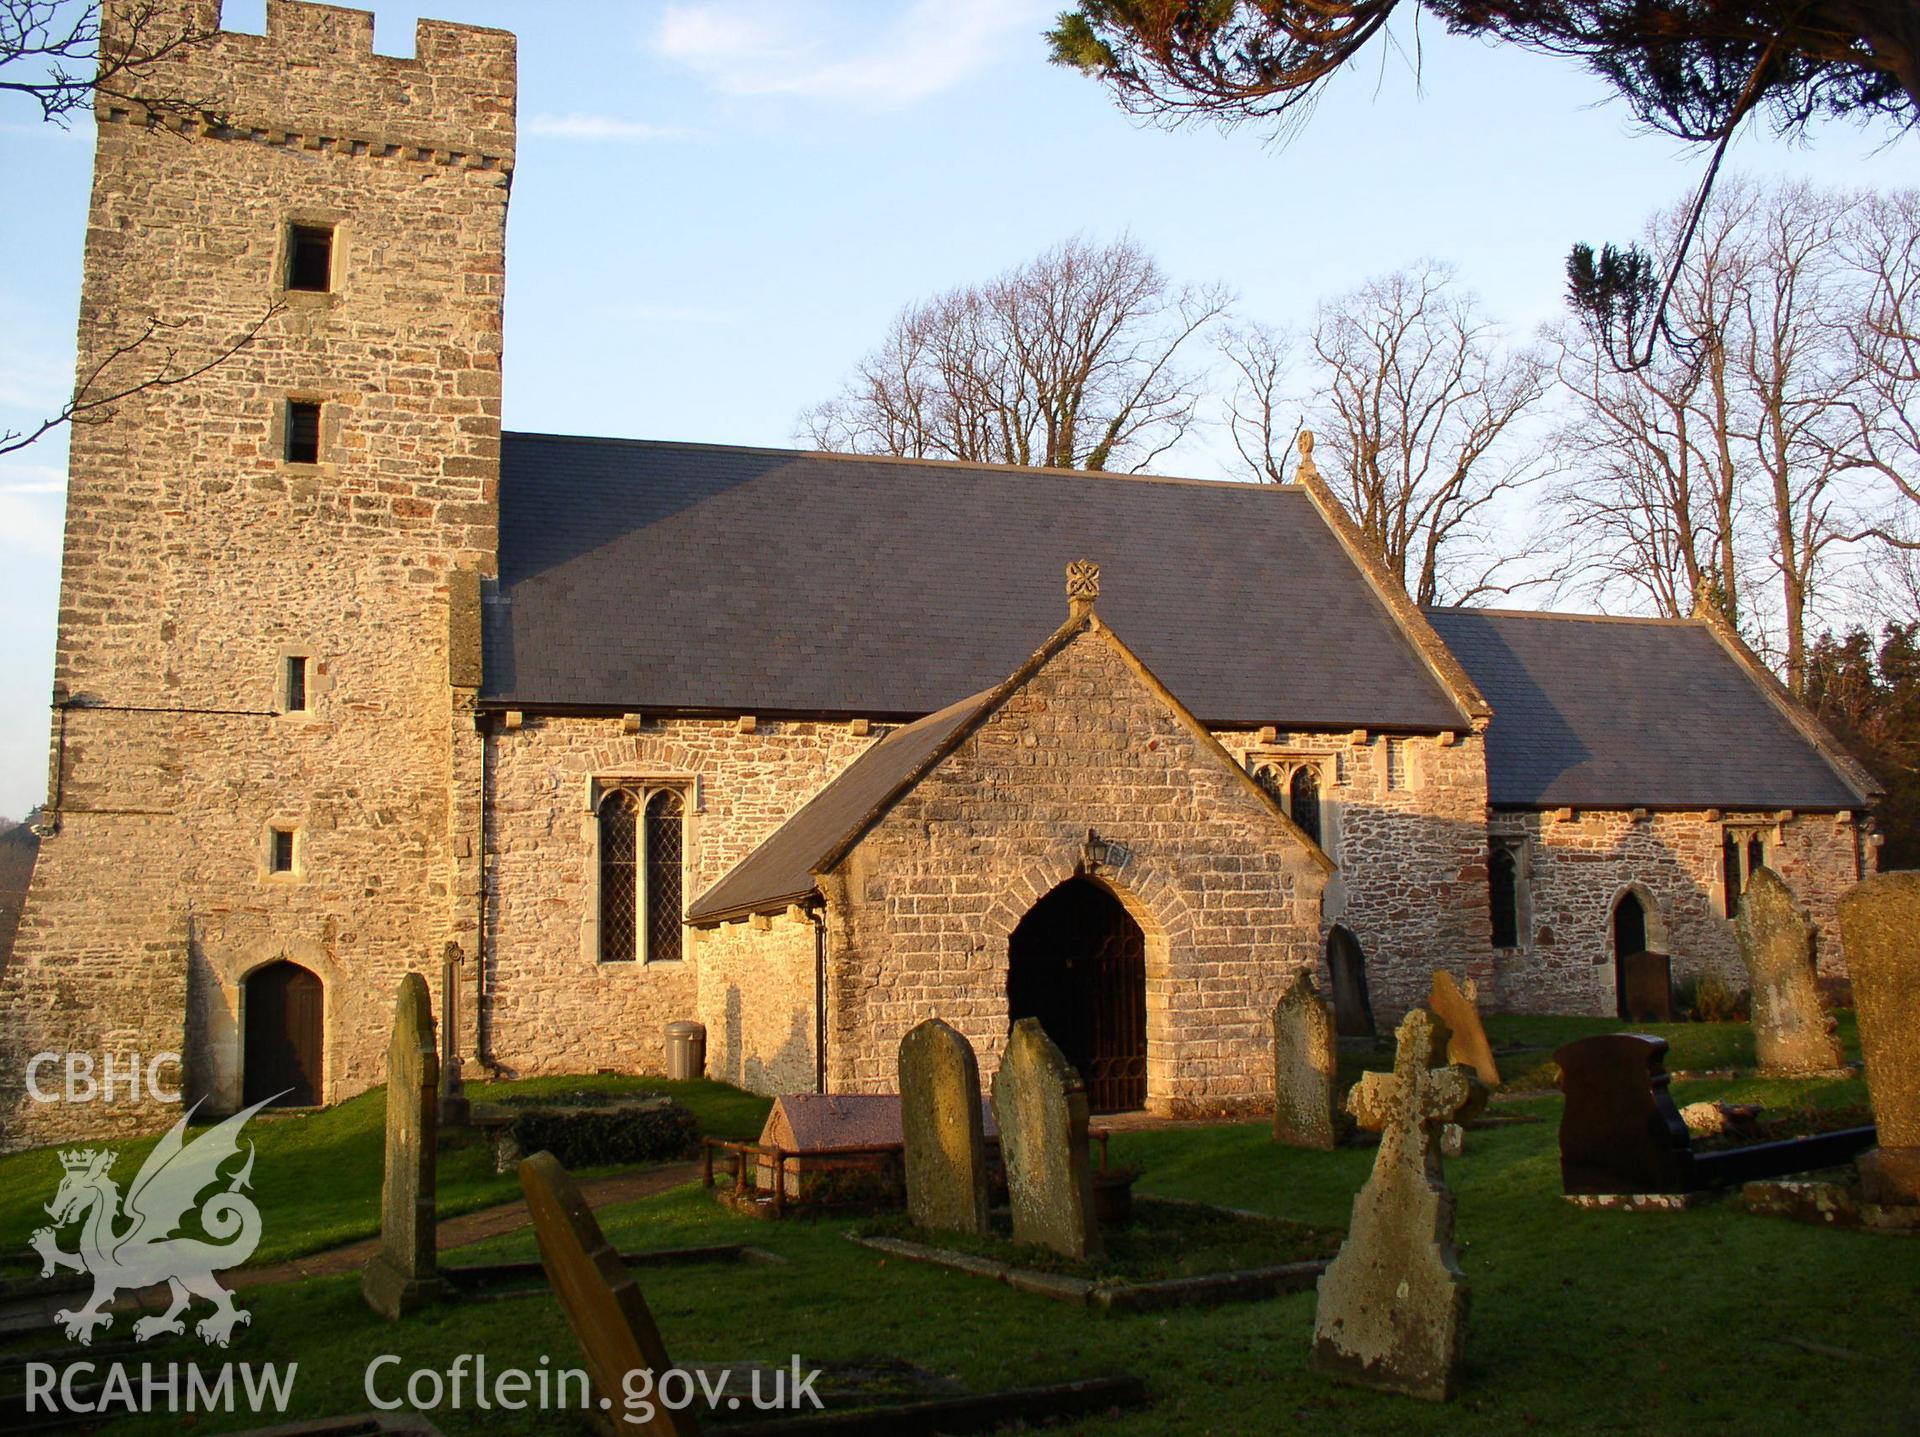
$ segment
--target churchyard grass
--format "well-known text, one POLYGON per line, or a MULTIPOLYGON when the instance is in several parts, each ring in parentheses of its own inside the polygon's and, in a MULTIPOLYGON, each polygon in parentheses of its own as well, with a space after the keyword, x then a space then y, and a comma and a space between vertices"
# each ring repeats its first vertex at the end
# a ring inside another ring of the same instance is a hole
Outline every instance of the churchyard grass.
MULTIPOLYGON (((245 1131, 257 1150, 251 1188, 263 1216, 263 1232, 255 1263, 293 1258, 378 1233, 386 1093, 382 1087, 326 1110, 261 1115, 245 1131)), ((469 1084, 466 1091, 477 1104, 510 1096, 555 1097, 582 1092, 613 1095, 666 1093, 691 1109, 707 1136, 756 1138, 771 1101, 710 1080, 690 1081, 596 1075, 469 1084)), ((47 1221, 43 1206, 53 1195, 62 1176, 55 1148, 0 1156, 0 1251, 7 1259, 0 1273, 21 1277, 39 1270, 26 1244, 31 1233, 47 1221)), ((442 1149, 439 1160, 438 1209, 442 1218, 520 1198, 515 1173, 495 1174, 486 1142, 461 1136, 442 1149)), ((157 1138, 119 1144, 114 1176, 129 1181, 157 1138)), ((580 1175, 590 1177, 617 1169, 586 1169, 580 1175)))
MULTIPOLYGON (((847 1242, 844 1218, 756 1221, 724 1211, 695 1186, 600 1213, 607 1235, 624 1250, 744 1241, 782 1254, 789 1266, 645 1268, 642 1286, 676 1361, 902 1358, 981 1390, 1096 1373, 1139 1373, 1150 1385, 1154 1408, 1057 1430, 1088 1434, 1211 1433, 1431 1434, 1548 1432, 1747 1437, 1894 1434, 1920 1430, 1920 1381, 1911 1365, 1911 1334, 1920 1323, 1913 1242, 1750 1217, 1721 1204, 1663 1216, 1575 1210, 1560 1201, 1553 1121, 1470 1133, 1468 1157, 1446 1164, 1473 1301, 1462 1396, 1445 1407, 1330 1385, 1307 1369, 1313 1295, 1133 1317, 1087 1314, 974 1277, 886 1256, 847 1242)), ((442 1305, 396 1325, 367 1312, 352 1275, 248 1292, 255 1322, 228 1357, 300 1363, 297 1416, 365 1410, 364 1366, 380 1353, 444 1372, 458 1353, 486 1352, 490 1366, 574 1365, 578 1355, 555 1302, 540 1294, 498 1302, 442 1305)), ((1301 1221, 1343 1225, 1373 1154, 1352 1148, 1329 1153, 1275 1147, 1262 1124, 1127 1133, 1114 1138, 1115 1159, 1144 1167, 1143 1189, 1259 1210, 1301 1221)), ((452 1437, 524 1433, 526 1415, 469 1408, 432 1414, 452 1437)), ((461 1250, 456 1261, 531 1258, 534 1239, 525 1231, 461 1250)), ((206 1360, 197 1345, 167 1343, 142 1358, 206 1360)), ((129 1433, 174 1431, 165 1417, 110 1427, 129 1433)), ((1684 1084, 1683 1101, 1751 1085, 1684 1084)), ((586 1432, 584 1424, 550 1414, 541 1432, 586 1432)), ((1515 1105, 1552 1118, 1558 1100, 1544 1096, 1515 1105)), ((195 1428, 211 1432, 246 1425, 223 1417, 195 1428)), ((1823 1085, 1765 1083, 1783 1094, 1823 1085)))
POLYGON ((1136 1283, 1209 1274, 1332 1257, 1342 1234, 1338 1227, 1269 1222, 1222 1212, 1217 1207, 1161 1202, 1143 1196, 1135 1201, 1133 1221, 1125 1227, 1107 1232, 1104 1253, 1081 1263, 1044 1248, 1012 1242, 1006 1214, 995 1214, 994 1232, 983 1236, 950 1232, 930 1232, 914 1227, 903 1213, 891 1213, 857 1225, 861 1234, 893 1238, 990 1259, 1011 1266, 1093 1280, 1114 1279, 1136 1283))

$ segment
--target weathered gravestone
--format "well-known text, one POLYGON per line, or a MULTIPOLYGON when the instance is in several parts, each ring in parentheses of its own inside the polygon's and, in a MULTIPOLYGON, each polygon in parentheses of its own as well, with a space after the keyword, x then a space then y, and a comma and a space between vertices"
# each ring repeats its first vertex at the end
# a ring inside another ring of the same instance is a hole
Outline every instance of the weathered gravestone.
POLYGON ((1357 937, 1344 926, 1336 924, 1330 929, 1326 941, 1326 955, 1330 977, 1337 1034, 1342 1037, 1372 1037, 1375 1033, 1375 1022, 1369 1000, 1365 972, 1365 956, 1357 937))
POLYGON ((517 1170, 534 1227, 542 1266, 583 1353, 598 1412, 596 1419, 603 1430, 656 1437, 691 1437, 699 1428, 691 1410, 670 1410, 656 1400, 644 1405, 639 1400, 640 1379, 628 1384, 628 1373, 653 1373, 652 1389, 671 1363, 644 1296, 616 1250, 607 1240, 571 1177, 551 1153, 541 1152, 523 1161, 517 1170))
POLYGON ((1736 925, 1751 992, 1751 1022, 1758 1066, 1761 1073, 1794 1074, 1837 1070, 1844 1064, 1833 1018, 1826 1012, 1819 994, 1814 956, 1814 927, 1779 876, 1767 867, 1755 869, 1739 902, 1736 925))
POLYGON ((1620 1000, 1624 1015, 1630 1022, 1673 1022, 1670 955, 1641 951, 1623 956, 1620 960, 1620 1000))
POLYGON ((1482 1083, 1497 1088, 1501 1080, 1477 1007, 1477 990, 1472 983, 1463 991, 1448 971, 1441 969, 1433 972, 1428 1006, 1450 1034, 1447 1051, 1448 1063, 1471 1066, 1482 1083))
POLYGON ((1311 974, 1303 968, 1277 1003, 1272 1015, 1275 1112, 1273 1122, 1273 1140, 1288 1145, 1322 1150, 1336 1148, 1348 1121, 1340 1110, 1336 1088, 1337 1046, 1333 1016, 1315 988, 1311 974))
POLYGON ((442 977, 440 1082, 438 1105, 438 1119, 440 1132, 469 1126, 471 1119, 470 1103, 465 1093, 459 1053, 460 995, 460 976, 464 955, 458 943, 450 940, 443 948, 442 977))
POLYGON ((1581 1039, 1560 1048, 1554 1055, 1560 1071, 1557 1081, 1565 1097, 1559 1135, 1564 1193, 1575 1195, 1683 1193, 1693 1184, 1688 1128, 1671 1097, 1663 1059, 1670 1045, 1662 1038, 1632 1034, 1606 1034, 1581 1039))
POLYGON ((977 1058, 967 1038, 939 1019, 927 1019, 908 1032, 900 1043, 898 1063, 903 1149, 908 1210, 912 1223, 921 1228, 979 1234, 987 1232, 988 1184, 977 1058))
POLYGON ((1453 1243, 1454 1203, 1444 1183, 1437 1145, 1440 1124, 1468 1104, 1467 1092, 1478 1081, 1461 1067, 1435 1067, 1445 1056, 1446 1030, 1429 1012, 1413 1010, 1398 1027, 1395 1071, 1380 1087, 1391 1107, 1371 1176, 1355 1200, 1349 1235, 1318 1285, 1312 1358, 1314 1368, 1347 1382, 1441 1402, 1452 1395, 1455 1372, 1464 1350, 1469 1291, 1453 1243))
POLYGON ((1083 1082, 1035 1018, 1024 1018, 1015 1023, 992 1085, 992 1099, 1009 1190, 1015 1242, 1048 1247, 1072 1259, 1083 1260, 1102 1251, 1094 1214, 1092 1171, 1088 1151, 1088 1101, 1083 1082))
POLYGON ((399 985, 388 1057, 385 1144, 380 1247, 363 1270, 362 1293, 372 1308, 392 1321, 437 1296, 443 1288, 436 1271, 435 1215, 438 1063, 426 980, 419 973, 407 973, 399 985))
POLYGON ((1858 1159, 1863 1197, 1870 1203, 1897 1205, 1920 1203, 1920 872, 1881 873, 1856 886, 1840 902, 1840 925, 1851 979, 1865 1072, 1878 1133, 1878 1146, 1858 1159))

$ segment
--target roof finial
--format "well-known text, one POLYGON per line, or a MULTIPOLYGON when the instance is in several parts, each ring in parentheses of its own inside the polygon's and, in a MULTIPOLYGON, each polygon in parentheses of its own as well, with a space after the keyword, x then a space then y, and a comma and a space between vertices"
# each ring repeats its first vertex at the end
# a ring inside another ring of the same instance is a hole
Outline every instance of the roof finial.
POLYGON ((1296 478, 1306 474, 1318 478, 1317 465, 1313 457, 1315 437, 1311 430, 1301 429, 1296 442, 1299 456, 1299 461, 1296 472, 1296 478))
POLYGON ((1084 559, 1069 561, 1066 567, 1066 589, 1070 614, 1077 617, 1091 611, 1100 591, 1100 568, 1096 562, 1084 559))

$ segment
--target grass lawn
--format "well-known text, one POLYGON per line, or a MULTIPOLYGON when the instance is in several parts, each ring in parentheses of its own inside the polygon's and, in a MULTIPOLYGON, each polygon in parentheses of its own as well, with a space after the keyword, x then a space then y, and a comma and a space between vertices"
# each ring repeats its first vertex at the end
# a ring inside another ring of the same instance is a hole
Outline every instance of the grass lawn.
MULTIPOLYGON (((386 1095, 382 1087, 323 1111, 265 1115, 248 1124, 246 1135, 257 1147, 252 1190, 263 1216, 264 1233, 254 1261, 261 1264, 300 1256, 378 1233, 386 1095)), ((470 1084, 467 1091, 476 1102, 515 1096, 590 1092, 670 1094, 694 1112, 705 1135, 756 1138, 771 1102, 714 1081, 590 1076, 470 1084)), ((56 1148, 0 1156, 0 1250, 9 1260, 6 1272, 39 1271, 26 1241, 46 1221, 44 1207, 61 1180, 56 1148)), ((477 1142, 443 1151, 437 1173, 440 1215, 450 1216, 518 1198, 520 1191, 515 1174, 494 1174, 487 1145, 477 1142)), ((157 1138, 121 1143, 114 1173, 125 1188, 157 1138)))
POLYGON ((1149 1282, 1326 1258, 1337 1252, 1343 1229, 1245 1217, 1214 1208, 1157 1201, 1143 1196, 1135 1201, 1133 1219, 1127 1226, 1106 1234, 1102 1254, 1082 1262, 1044 1248, 1012 1241, 1010 1216, 1003 1211, 993 1214, 993 1233, 978 1235, 927 1231, 914 1227, 903 1212, 890 1213, 857 1225, 863 1235, 890 1237, 990 1259, 1017 1267, 1090 1280, 1116 1279, 1127 1282, 1149 1282))
MULTIPOLYGON (((1663 1216, 1575 1210, 1559 1200, 1554 1095, 1510 1104, 1545 1121, 1470 1133, 1466 1157, 1449 1163, 1463 1263, 1474 1289, 1464 1393, 1446 1408, 1329 1385, 1307 1369, 1313 1294, 1203 1310, 1116 1317, 1073 1309, 978 1277, 886 1257, 846 1241, 846 1219, 751 1220, 718 1207, 696 1185, 601 1214, 610 1238, 627 1250, 745 1241, 783 1254, 789 1265, 647 1268, 640 1280, 677 1361, 908 1361, 978 1390, 1102 1373, 1137 1373, 1149 1383, 1154 1407, 1056 1429, 1086 1434, 1331 1434, 1585 1433, 1747 1437, 1920 1432, 1920 1374, 1912 1355, 1920 1321, 1920 1240, 1874 1237, 1746 1216, 1724 1204, 1663 1216)), ((290 1419, 366 1409, 366 1364, 384 1353, 401 1357, 395 1372, 446 1371, 458 1353, 485 1353, 491 1367, 576 1366, 577 1349, 547 1294, 438 1307, 397 1326, 378 1321, 362 1304, 354 1277, 334 1277, 245 1293, 253 1318, 226 1357, 300 1364, 290 1419)), ((1371 1151, 1308 1152, 1273 1147, 1262 1123, 1119 1133, 1113 1158, 1144 1169, 1139 1190, 1248 1208, 1305 1223, 1344 1226, 1371 1151)), ((1814 1082, 1748 1080, 1676 1083, 1676 1098, 1844 1105, 1865 1099, 1858 1079, 1814 1082)), ((585 1433, 579 1414, 484 1411, 470 1405, 431 1413, 447 1434, 585 1433)), ((532 1257, 533 1236, 525 1231, 462 1250, 460 1261, 532 1257)), ((210 1360, 205 1348, 175 1342, 139 1353, 141 1360, 210 1360)), ((181 1418, 155 1416, 113 1423, 112 1432, 178 1432, 181 1418)), ((234 1430, 261 1420, 245 1413, 198 1418, 195 1432, 234 1430)))

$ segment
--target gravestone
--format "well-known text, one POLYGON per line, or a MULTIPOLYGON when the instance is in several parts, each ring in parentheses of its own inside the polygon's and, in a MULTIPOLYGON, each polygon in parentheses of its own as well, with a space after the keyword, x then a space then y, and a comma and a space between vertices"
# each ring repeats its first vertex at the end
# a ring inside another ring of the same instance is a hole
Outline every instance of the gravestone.
POLYGON ((1337 1146, 1347 1123, 1339 1108, 1336 1090, 1337 1044, 1333 1016, 1315 988, 1311 973, 1301 969, 1274 1008, 1272 1022, 1275 1109, 1273 1123, 1274 1141, 1303 1148, 1329 1150, 1337 1146))
POLYGON ((1453 1243, 1454 1202, 1444 1182, 1437 1145, 1440 1125, 1466 1105, 1477 1079, 1461 1067, 1437 1067, 1447 1047, 1445 1029, 1430 1013, 1414 1009, 1399 1025, 1394 1074, 1378 1085, 1390 1108, 1371 1176, 1355 1200, 1349 1235, 1318 1284, 1312 1366, 1338 1380, 1437 1401, 1450 1398, 1464 1348, 1469 1292, 1453 1243))
POLYGON ((1487 1087, 1499 1087, 1501 1079, 1477 1007, 1477 990, 1471 980, 1464 992, 1448 971, 1440 969, 1433 972, 1428 1006, 1450 1034, 1447 1051, 1449 1063, 1469 1065, 1487 1087))
POLYGON ((1048 1247, 1072 1259, 1083 1260, 1101 1252, 1101 1240, 1094 1216, 1092 1172, 1088 1152, 1088 1101, 1083 1082, 1034 1017, 1016 1021, 992 1085, 992 1099, 1007 1178, 1015 1242, 1048 1247))
POLYGON ((1621 1006, 1628 1021, 1669 1023, 1673 1021, 1670 955, 1641 951, 1620 958, 1621 1006))
POLYGON ((1879 1145, 1858 1160, 1865 1200, 1885 1205, 1920 1204, 1920 871, 1877 874, 1854 888, 1840 901, 1840 923, 1852 985, 1863 1060, 1879 1145))
POLYGON ((1819 993, 1814 956, 1814 927, 1779 876, 1767 867, 1755 869, 1739 902, 1736 925, 1751 992, 1751 1022, 1759 1071, 1768 1074, 1798 1074, 1837 1070, 1844 1064, 1833 1018, 1826 1012, 1819 993))
POLYGON ((1606 1034, 1581 1039, 1560 1048, 1554 1055, 1560 1071, 1557 1081, 1565 1097, 1559 1135, 1564 1193, 1572 1195, 1683 1193, 1691 1187, 1690 1131, 1671 1097, 1663 1059, 1670 1045, 1662 1038, 1634 1034, 1606 1034))
POLYGON ((1367 990, 1365 956, 1357 937, 1344 926, 1335 924, 1330 930, 1326 940, 1326 955, 1330 977, 1337 1035, 1341 1037, 1374 1037, 1376 1029, 1367 990))
POLYGON ((616 1250, 607 1240, 570 1175, 550 1153, 540 1152, 522 1162, 517 1171, 534 1228, 542 1267, 582 1350, 595 1401, 597 1423, 603 1430, 654 1437, 693 1437, 699 1426, 690 1410, 672 1411, 655 1401, 645 1421, 641 1404, 627 1402, 627 1374, 644 1370, 658 1377, 672 1366, 644 1296, 616 1250))
POLYGON ((449 940, 443 948, 442 978, 440 1081, 438 1105, 438 1119, 440 1132, 469 1127, 471 1119, 470 1103, 465 1093, 459 1053, 460 995, 460 972, 464 957, 459 943, 449 940))
POLYGON ((988 1180, 977 1060, 971 1044, 961 1033, 938 1019, 928 1019, 907 1032, 899 1047, 898 1075, 907 1203, 911 1222, 920 1228, 982 1234, 988 1230, 988 1180))
POLYGON ((384 1166, 380 1247, 363 1269, 362 1292, 371 1308, 393 1321, 437 1296, 443 1288, 436 1271, 435 1214, 438 1062, 427 985, 420 973, 410 972, 401 979, 395 1002, 393 1030, 388 1053, 384 1166))

